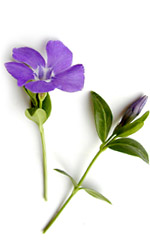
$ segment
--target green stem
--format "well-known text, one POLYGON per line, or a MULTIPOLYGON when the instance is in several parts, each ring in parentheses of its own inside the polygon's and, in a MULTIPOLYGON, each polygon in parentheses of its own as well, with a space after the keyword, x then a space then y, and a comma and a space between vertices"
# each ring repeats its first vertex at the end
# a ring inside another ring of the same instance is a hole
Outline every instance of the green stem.
POLYGON ((84 180, 91 167, 102 151, 101 148, 94 157, 90 163, 88 167, 83 175, 78 183, 78 187, 80 187, 84 180))
POLYGON ((97 159, 101 152, 105 150, 105 148, 103 149, 104 148, 100 148, 100 149, 94 157, 87 168, 85 172, 78 183, 76 188, 74 188, 71 194, 59 210, 56 214, 48 223, 43 230, 43 234, 44 233, 48 230, 58 217, 63 210, 67 205, 75 194, 79 191, 80 188, 79 188, 83 182, 88 173, 90 169, 94 163, 96 159, 97 159))
POLYGON ((39 125, 39 129, 40 131, 42 144, 43 154, 43 196, 46 201, 47 201, 47 166, 46 151, 46 147, 45 143, 44 130, 43 125, 39 125))
POLYGON ((45 227, 43 230, 43 233, 45 233, 55 221, 61 213, 66 206, 70 201, 75 194, 75 190, 73 190, 71 194, 65 202, 60 209, 56 214, 49 222, 45 227))

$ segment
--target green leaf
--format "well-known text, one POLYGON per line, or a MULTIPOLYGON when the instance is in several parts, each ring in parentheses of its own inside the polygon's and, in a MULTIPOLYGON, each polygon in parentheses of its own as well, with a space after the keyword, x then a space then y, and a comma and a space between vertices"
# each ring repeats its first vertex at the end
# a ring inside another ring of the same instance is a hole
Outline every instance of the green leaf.
POLYGON ((142 123, 133 123, 126 125, 118 130, 117 135, 117 137, 126 137, 132 134, 133 134, 143 127, 144 123, 140 122, 142 123))
POLYGON ((39 125, 43 125, 44 123, 47 119, 47 115, 45 111, 45 110, 38 108, 28 108, 30 109, 26 109, 25 114, 27 117, 29 119, 33 121, 37 124, 39 125))
POLYGON ((47 120, 50 115, 52 106, 51 107, 51 102, 49 93, 47 93, 47 95, 44 100, 42 104, 42 109, 44 109, 47 115, 47 120))
POLYGON ((76 182, 69 174, 62 170, 58 169, 53 169, 56 171, 68 177, 69 177, 72 182, 75 188, 76 186, 77 188, 77 183, 76 182))
POLYGON ((150 112, 148 111, 144 113, 141 117, 136 120, 136 122, 144 122, 147 118, 148 117, 150 112))
POLYGON ((112 124, 112 120, 113 118, 112 113, 108 105, 104 100, 102 97, 101 97, 96 93, 92 91, 91 93, 92 101, 94 108, 94 115, 96 128, 98 135, 102 142, 106 142, 105 141, 107 137, 112 124))
POLYGON ((121 139, 114 140, 108 144, 108 147, 113 150, 125 153, 131 155, 136 156, 140 158, 147 163, 149 163, 149 158, 147 153, 143 146, 141 144, 134 140, 129 138, 119 138, 121 139))
POLYGON ((114 131, 117 136, 120 137, 126 137, 136 132, 143 127, 144 123, 144 122, 147 118, 149 114, 149 111, 146 112, 138 119, 131 123, 124 126, 120 128, 116 129, 116 131, 114 131))
POLYGON ((87 193, 96 198, 107 202, 107 203, 112 204, 108 199, 98 192, 93 189, 82 187, 79 189, 84 189, 87 193))

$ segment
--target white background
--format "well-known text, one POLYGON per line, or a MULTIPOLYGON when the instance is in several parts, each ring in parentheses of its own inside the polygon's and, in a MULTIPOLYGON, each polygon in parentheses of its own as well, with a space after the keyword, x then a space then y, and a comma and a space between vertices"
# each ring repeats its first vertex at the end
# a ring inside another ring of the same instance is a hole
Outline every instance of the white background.
MULTIPOLYGON (((113 111, 115 124, 124 108, 140 95, 145 94, 149 95, 150 75, 150 2, 145 0, 108 1, 94 0, 44 0, 40 1, 28 0, 24 1, 16 0, 11 1, 6 0, 0 3, 0 22, 1 28, 0 51, 0 82, 1 92, 0 96, 1 114, 0 130, 1 134, 0 166, 0 251, 5 252, 61 251, 70 252, 82 251, 107 252, 113 251, 117 252, 150 251, 150 167, 140 159, 108 150, 102 154, 93 166, 85 181, 84 185, 90 186, 98 190, 112 201, 112 206, 104 202, 95 199, 84 192, 79 192, 70 203, 48 232, 44 236, 41 230, 71 190, 71 184, 66 177, 53 171, 54 168, 64 169, 78 180, 99 148, 100 142, 96 133, 91 107, 89 91, 93 90, 99 93, 108 103, 113 111), (83 91, 71 94, 56 90, 50 93, 53 107, 51 116, 44 126, 45 130, 48 161, 48 203, 44 202, 42 195, 42 153, 40 137, 37 126, 25 117, 24 112, 29 104, 27 97, 17 85, 15 80, 5 70, 4 63, 11 60, 11 50, 15 47, 28 46, 38 50, 45 56, 45 49, 46 42, 51 39, 59 39, 74 53, 74 64, 81 63, 85 66, 85 86, 83 91)), ((150 119, 147 119, 144 128, 132 137, 137 140, 150 152, 150 119)), ((150 109, 150 104, 148 100, 143 112, 150 109)))

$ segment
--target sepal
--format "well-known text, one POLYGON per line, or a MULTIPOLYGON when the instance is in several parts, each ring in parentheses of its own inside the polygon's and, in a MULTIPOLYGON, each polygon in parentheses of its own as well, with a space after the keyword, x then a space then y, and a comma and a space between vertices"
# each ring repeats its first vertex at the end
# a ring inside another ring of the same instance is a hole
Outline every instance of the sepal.
POLYGON ((36 93, 33 93, 29 90, 24 87, 26 86, 23 86, 24 91, 27 93, 31 100, 31 102, 33 106, 33 107, 37 107, 38 106, 37 95, 36 93))
POLYGON ((40 108, 28 108, 30 109, 26 109, 25 114, 27 118, 33 121, 40 126, 41 125, 43 125, 47 119, 47 115, 45 111, 46 110, 44 110, 40 108))
POLYGON ((42 103, 42 109, 45 110, 47 116, 47 120, 49 116, 50 116, 52 107, 51 102, 50 96, 48 92, 45 98, 42 103))
MULTIPOLYGON (((29 119, 33 121, 37 124, 40 125, 44 124, 46 120, 47 120, 50 115, 51 111, 51 102, 50 97, 48 93, 46 93, 43 101, 42 102, 42 106, 41 108, 38 106, 35 107, 33 106, 30 108, 26 109, 25 114, 27 117, 29 119)), ((33 105, 33 103, 31 104, 33 105)))

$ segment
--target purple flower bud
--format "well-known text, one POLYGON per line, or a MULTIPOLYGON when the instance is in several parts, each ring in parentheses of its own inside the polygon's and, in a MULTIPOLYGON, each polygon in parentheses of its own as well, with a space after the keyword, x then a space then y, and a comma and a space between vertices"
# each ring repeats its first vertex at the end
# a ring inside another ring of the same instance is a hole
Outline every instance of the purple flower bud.
POLYGON ((123 126, 128 123, 129 123, 135 119, 139 114, 143 108, 147 101, 148 97, 146 96, 147 95, 143 96, 138 99, 129 106, 124 115, 122 118, 122 119, 119 125, 123 126))

